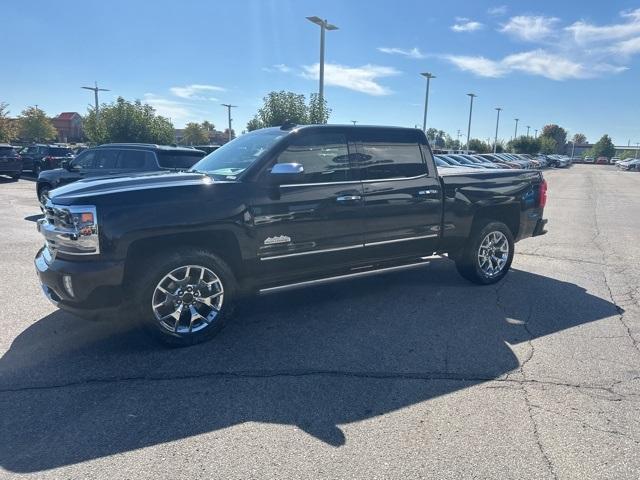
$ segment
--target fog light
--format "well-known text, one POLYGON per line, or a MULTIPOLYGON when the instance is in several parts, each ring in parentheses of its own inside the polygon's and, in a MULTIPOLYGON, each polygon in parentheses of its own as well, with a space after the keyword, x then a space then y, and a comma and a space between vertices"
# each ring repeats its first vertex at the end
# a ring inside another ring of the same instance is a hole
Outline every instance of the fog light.
POLYGON ((69 275, 63 275, 63 284, 66 291, 71 297, 75 297, 74 290, 73 291, 72 277, 69 275))

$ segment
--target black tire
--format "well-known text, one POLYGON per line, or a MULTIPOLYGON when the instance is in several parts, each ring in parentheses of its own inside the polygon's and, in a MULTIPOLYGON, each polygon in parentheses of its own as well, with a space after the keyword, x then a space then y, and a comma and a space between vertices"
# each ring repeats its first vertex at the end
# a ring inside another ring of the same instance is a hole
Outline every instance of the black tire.
POLYGON ((475 226, 471 233, 466 245, 454 258, 457 269, 461 276, 474 283, 482 285, 487 285, 497 283, 508 273, 513 259, 514 251, 514 243, 513 236, 509 228, 503 223, 495 221, 487 220, 485 222, 479 223, 475 226), (480 246, 487 236, 493 232, 498 232, 505 235, 509 250, 506 261, 498 273, 491 275, 485 272, 480 266, 479 255, 480 246))
POLYGON ((41 204, 45 204, 48 198, 50 189, 52 188, 47 184, 43 184, 38 190, 38 198, 41 204))
POLYGON ((131 275, 132 279, 128 282, 131 298, 127 299, 136 318, 144 329, 155 339, 168 346, 181 347, 193 345, 209 340, 217 334, 223 327, 226 321, 232 314, 237 291, 237 282, 231 269, 224 260, 209 251, 197 248, 179 250, 153 256, 136 265, 131 275), (222 306, 212 322, 200 330, 189 333, 183 333, 171 331, 158 320, 152 307, 154 293, 159 282, 168 274, 179 268, 189 265, 198 265, 211 270, 220 280, 224 293, 222 306))

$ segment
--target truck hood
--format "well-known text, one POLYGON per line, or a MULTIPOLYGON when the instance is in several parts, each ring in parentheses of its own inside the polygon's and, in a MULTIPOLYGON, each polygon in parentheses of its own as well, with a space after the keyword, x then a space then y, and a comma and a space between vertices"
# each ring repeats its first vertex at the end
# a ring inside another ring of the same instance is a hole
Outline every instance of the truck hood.
POLYGON ((83 179, 55 189, 50 192, 50 198, 55 203, 69 203, 81 198, 102 195, 109 195, 134 190, 168 188, 190 185, 213 183, 212 179, 206 174, 185 172, 162 172, 157 172, 133 174, 83 179))

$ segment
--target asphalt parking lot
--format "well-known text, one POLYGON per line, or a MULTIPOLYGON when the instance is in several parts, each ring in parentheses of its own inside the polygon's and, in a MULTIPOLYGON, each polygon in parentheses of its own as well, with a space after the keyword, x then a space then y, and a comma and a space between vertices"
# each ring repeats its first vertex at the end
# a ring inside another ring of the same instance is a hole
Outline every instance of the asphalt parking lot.
POLYGON ((57 311, 42 296, 31 260, 41 243, 34 221, 39 213, 32 180, 0 181, 0 250, 2 254, 0 292, 0 477, 67 478, 515 478, 638 479, 640 469, 640 174, 621 172, 610 166, 576 165, 569 169, 544 172, 549 184, 548 235, 519 242, 512 271, 500 285, 480 288, 462 280, 449 260, 435 259, 430 268, 254 299, 241 306, 238 317, 212 342, 186 349, 163 349, 127 324, 118 321, 91 323, 57 311))

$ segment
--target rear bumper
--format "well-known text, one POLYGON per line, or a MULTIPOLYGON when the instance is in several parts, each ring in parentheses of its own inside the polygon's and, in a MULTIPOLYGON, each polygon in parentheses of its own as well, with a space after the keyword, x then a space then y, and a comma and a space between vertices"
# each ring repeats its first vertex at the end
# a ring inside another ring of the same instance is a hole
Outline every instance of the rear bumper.
POLYGON ((5 162, 7 161, 0 161, 0 174, 14 174, 22 172, 22 161, 5 162))
POLYGON ((38 253, 33 261, 45 296, 57 307, 80 316, 91 317, 117 313, 122 307, 123 299, 121 286, 124 274, 124 266, 121 262, 79 261, 70 261, 52 257, 44 246, 38 253), (69 291, 64 282, 64 277, 69 277, 72 286, 73 296, 69 291))

